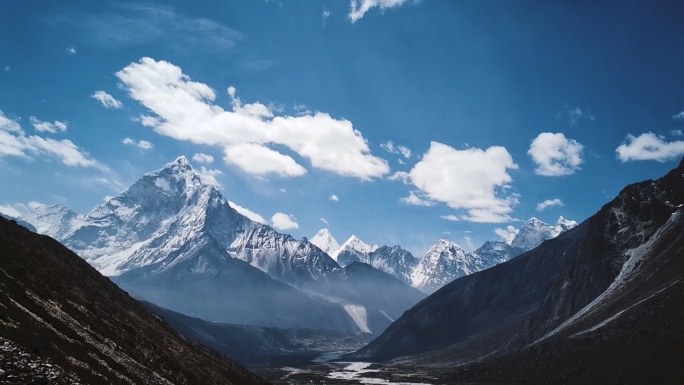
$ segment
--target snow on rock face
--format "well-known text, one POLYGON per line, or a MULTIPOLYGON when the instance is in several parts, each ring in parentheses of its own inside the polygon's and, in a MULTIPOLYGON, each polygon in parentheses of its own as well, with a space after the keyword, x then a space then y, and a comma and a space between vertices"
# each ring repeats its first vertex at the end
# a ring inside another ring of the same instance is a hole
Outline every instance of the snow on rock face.
POLYGON ((27 214, 20 217, 20 219, 33 225, 39 234, 47 235, 58 240, 62 239, 75 230, 83 219, 83 216, 77 214, 68 208, 57 205, 43 205, 35 208, 27 214))
POLYGON ((340 248, 340 246, 330 231, 326 228, 327 229, 322 229, 313 237, 308 241, 310 242, 318 247, 327 254, 332 257, 340 248))
POLYGON ((518 253, 526 252, 540 245, 542 242, 556 237, 560 234, 577 226, 577 222, 568 220, 561 216, 554 227, 534 217, 529 220, 523 225, 511 244, 512 248, 517 249, 518 253))
POLYGON ((413 287, 417 288, 426 293, 431 293, 435 291, 456 278, 482 270, 483 266, 483 261, 479 255, 468 253, 455 243, 448 239, 440 239, 435 245, 431 247, 412 273, 411 279, 413 287))
POLYGON ((410 285, 412 284, 411 277, 412 273, 420 261, 406 250, 397 245, 391 247, 387 246, 383 246, 375 250, 368 255, 368 264, 375 268, 391 275, 410 285))
POLYGON ((353 262, 359 262, 368 263, 368 254, 378 249, 378 245, 374 245, 372 246, 365 243, 354 235, 352 235, 331 257, 337 261, 341 266, 345 266, 353 262))

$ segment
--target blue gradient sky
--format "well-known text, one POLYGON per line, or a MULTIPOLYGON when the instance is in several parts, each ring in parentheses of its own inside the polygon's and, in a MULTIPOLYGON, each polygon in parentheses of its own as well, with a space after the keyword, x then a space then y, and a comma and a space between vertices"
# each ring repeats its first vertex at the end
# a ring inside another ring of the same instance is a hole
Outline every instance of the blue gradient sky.
POLYGON ((341 243, 354 233, 367 243, 401 244, 419 256, 440 237, 448 237, 470 250, 499 237, 494 230, 519 226, 533 215, 552 224, 560 215, 579 221, 588 218, 629 183, 662 176, 684 156, 684 22, 684 6, 673 2, 619 1, 359 1, 372 7, 352 22, 350 0, 235 1, 140 3, 94 1, 0 2, 0 207, 0 211, 16 216, 36 203, 58 203, 84 214, 140 177, 183 155, 215 177, 228 199, 261 215, 268 223, 276 212, 287 214, 299 227, 282 230, 297 237, 310 236, 327 226, 341 243), (226 155, 229 147, 254 141, 222 142, 216 137, 235 128, 229 123, 211 123, 206 132, 196 131, 194 112, 144 126, 139 116, 159 117, 160 109, 149 108, 150 98, 169 100, 168 107, 178 112, 184 104, 155 88, 148 98, 132 95, 134 89, 147 90, 146 77, 163 67, 179 69, 184 86, 190 80, 210 87, 215 97, 193 101, 235 113, 228 87, 234 87, 241 106, 258 103, 276 117, 252 116, 246 124, 258 140, 258 146, 294 161, 279 172, 261 172, 254 167, 262 163, 257 153, 248 152, 248 165, 226 155), (305 150, 318 130, 330 130, 329 143, 343 143, 354 136, 351 126, 366 143, 368 149, 334 147, 333 163, 320 168, 325 153, 305 150), (277 117, 290 117, 302 138, 284 138, 264 140, 277 117), (375 174, 343 165, 342 154, 375 162, 375 174), (102 90, 122 105, 108 107, 91 95, 102 90), (127 68, 138 71, 127 81, 116 74, 127 68), (191 160, 195 154, 211 155, 211 164, 191 160), (408 158, 398 151, 399 145, 411 151, 408 158), (347 131, 333 131, 341 121, 347 131), (556 202, 540 211, 539 203, 556 202), (305 124, 314 114, 322 119, 305 124))

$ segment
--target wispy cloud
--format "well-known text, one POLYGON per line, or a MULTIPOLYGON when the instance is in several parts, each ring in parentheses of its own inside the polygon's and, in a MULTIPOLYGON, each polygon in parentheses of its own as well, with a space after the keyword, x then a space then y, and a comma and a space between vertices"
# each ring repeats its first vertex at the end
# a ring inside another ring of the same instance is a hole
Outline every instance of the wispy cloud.
POLYGON ((56 121, 53 123, 40 121, 34 116, 30 116, 29 120, 36 130, 40 132, 47 132, 51 133, 64 132, 66 131, 68 126, 66 122, 56 121))
POLYGON ((632 135, 628 135, 625 143, 621 144, 616 150, 619 159, 623 162, 638 160, 654 160, 659 162, 663 162, 675 159, 684 155, 684 141, 677 141, 669 142, 665 141, 663 137, 658 136, 651 132, 648 132, 636 137, 632 135))
POLYGON ((67 11, 54 15, 48 19, 48 23, 59 26, 65 25, 81 32, 88 42, 99 47, 117 49, 123 46, 158 45, 165 45, 181 51, 191 48, 218 53, 227 51, 233 48, 242 37, 242 33, 209 19, 191 17, 178 13, 173 7, 153 4, 142 4, 126 2, 112 2, 107 9, 100 12, 67 11))
POLYGON ((322 22, 324 27, 326 24, 327 19, 331 16, 331 12, 329 10, 325 9, 324 9, 322 13, 322 22))
POLYGON ((66 53, 70 55, 75 55, 77 53, 76 48, 75 46, 70 46, 65 49, 66 53))
POLYGON ((13 156, 29 159, 34 159, 33 156, 50 156, 59 158, 65 165, 96 168, 107 171, 107 167, 94 160, 89 157, 88 153, 79 148, 71 141, 66 139, 62 140, 56 140, 35 135, 27 136, 17 121, 7 118, 1 110, 0 113, 0 157, 13 156))
POLYGON ((137 141, 128 137, 122 140, 123 145, 135 146, 143 150, 151 150, 153 147, 153 143, 143 140, 137 141))
POLYGON ((335 202, 339 201, 339 198, 335 195, 334 194, 329 196, 329 200, 333 201, 337 201, 335 202))
POLYGON ((351 0, 351 8, 350 12, 348 16, 352 23, 356 22, 360 19, 372 8, 376 7, 382 10, 399 6, 405 3, 409 2, 409 0, 351 0))
POLYGON ((672 115, 672 119, 676 121, 679 120, 684 120, 684 111, 681 112, 673 116, 672 115))
POLYGON ((395 145, 393 141, 388 141, 385 143, 380 144, 380 147, 384 149, 386 151, 393 154, 399 154, 403 155, 407 159, 411 157, 412 151, 408 148, 402 145, 395 145))
POLYGON ((556 198, 557 199, 550 200, 546 200, 542 202, 541 202, 536 206, 536 210, 541 212, 542 211, 549 207, 558 206, 562 206, 564 205, 562 201, 561 200, 556 198))
POLYGON ((110 108, 119 109, 123 107, 123 103, 116 99, 111 95, 102 90, 98 90, 91 95, 91 97, 101 102, 106 108, 110 108))
POLYGON ((228 201, 229 205, 236 211, 241 214, 253 221, 256 222, 263 224, 268 224, 268 223, 262 216, 258 214, 253 211, 239 205, 231 201, 228 201))

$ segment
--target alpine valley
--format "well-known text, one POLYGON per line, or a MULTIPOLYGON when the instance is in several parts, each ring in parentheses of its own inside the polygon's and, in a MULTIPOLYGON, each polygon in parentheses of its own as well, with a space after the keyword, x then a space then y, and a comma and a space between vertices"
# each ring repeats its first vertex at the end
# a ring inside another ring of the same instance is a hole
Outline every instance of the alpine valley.
POLYGON ((370 372, 379 383, 579 383, 618 378, 620 383, 643 383, 647 379, 684 380, 678 367, 684 335, 675 326, 684 308, 682 256, 684 163, 661 179, 628 186, 612 201, 581 225, 561 217, 554 226, 533 218, 524 223, 511 242, 489 241, 470 253, 447 238, 438 240, 420 260, 400 246, 370 245, 353 236, 341 245, 326 228, 307 241, 282 234, 237 212, 215 186, 204 181, 183 156, 156 171, 146 174, 124 192, 82 216, 60 206, 40 206, 18 219, 26 226, 55 238, 129 293, 188 338, 239 361, 274 383, 320 382, 323 378, 365 383, 370 372), (581 357, 602 356, 602 366, 581 357), (635 369, 645 359, 656 363, 652 367, 635 369), (331 360, 346 353, 347 363, 331 360))

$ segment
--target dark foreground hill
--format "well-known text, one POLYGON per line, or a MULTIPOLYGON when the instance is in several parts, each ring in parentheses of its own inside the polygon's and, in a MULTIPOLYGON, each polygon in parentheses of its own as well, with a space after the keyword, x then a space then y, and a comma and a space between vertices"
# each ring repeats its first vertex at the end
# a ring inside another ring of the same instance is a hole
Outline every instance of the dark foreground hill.
POLYGON ((454 281, 408 311, 378 338, 354 355, 363 359, 386 360, 404 356, 399 361, 415 370, 420 367, 441 373, 444 382, 528 383, 684 383, 684 331, 679 322, 684 316, 684 162, 658 181, 647 181, 628 186, 615 199, 578 227, 512 260, 492 268, 454 281))
POLYGON ((110 281, 101 275, 86 262, 51 238, 35 234, 11 221, 0 217, 0 337, 17 345, 18 356, 41 363, 34 365, 28 363, 20 369, 2 361, 2 378, 25 383, 39 379, 41 383, 48 383, 50 374, 30 373, 32 366, 38 369, 56 365, 64 371, 56 371, 61 383, 71 383, 70 379, 77 378, 80 383, 97 384, 266 384, 262 380, 223 356, 184 338, 110 281))

